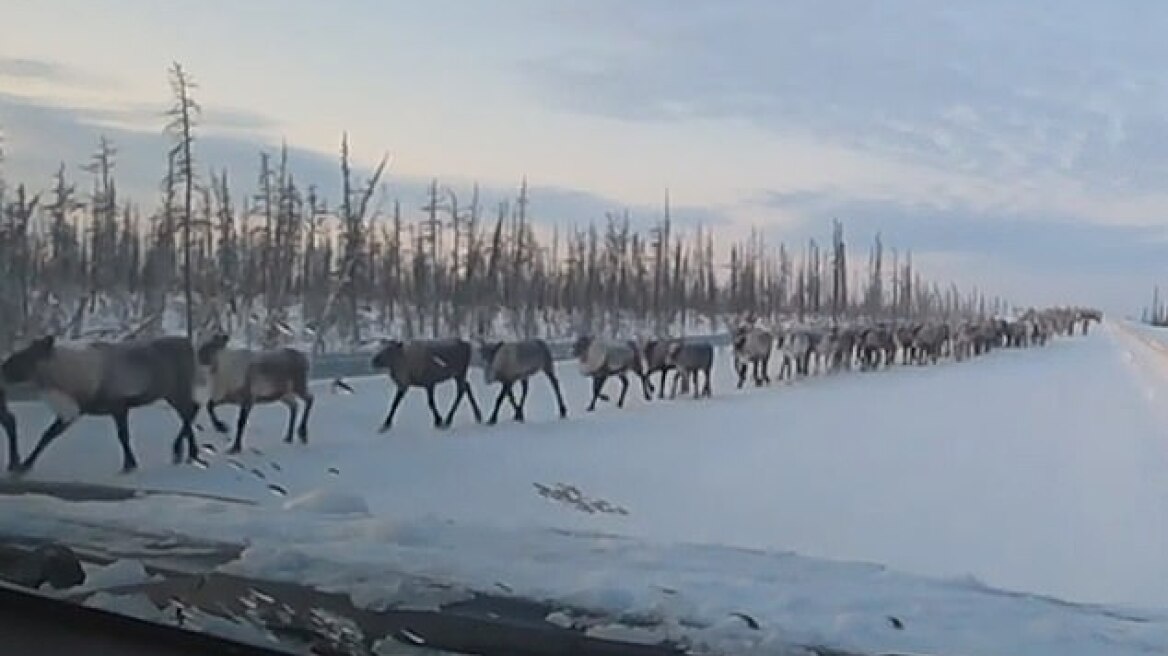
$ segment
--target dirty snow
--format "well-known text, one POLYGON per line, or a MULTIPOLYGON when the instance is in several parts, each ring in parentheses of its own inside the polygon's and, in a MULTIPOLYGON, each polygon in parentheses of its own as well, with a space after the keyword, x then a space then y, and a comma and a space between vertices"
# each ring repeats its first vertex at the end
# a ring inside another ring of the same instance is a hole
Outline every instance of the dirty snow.
MULTIPOLYGON (((233 506, 202 500, 150 497, 117 504, 79 504, 32 497, 0 499, 0 528, 52 535, 68 529, 55 521, 82 518, 146 530, 170 530, 251 545, 234 570, 351 590, 366 604, 388 603, 419 592, 392 582, 407 574, 626 614, 648 614, 662 621, 662 631, 745 653, 803 641, 860 649, 963 653, 1144 653, 1168 647, 1168 611, 1168 569, 1168 416, 1156 401, 1168 394, 1168 355, 1151 347, 1132 326, 1109 325, 1087 338, 1060 339, 1047 349, 999 352, 969 363, 825 377, 769 389, 733 391, 725 352, 719 356, 713 401, 643 402, 634 384, 627 408, 584 413, 586 384, 569 364, 560 367, 571 418, 558 420, 545 381, 533 379, 527 423, 477 427, 464 408, 450 431, 433 430, 421 391, 411 391, 390 435, 375 434, 389 400, 384 379, 354 380, 354 395, 332 395, 320 385, 311 445, 280 444, 287 411, 276 404, 255 411, 247 445, 260 451, 223 456, 224 439, 208 431, 199 438, 218 447, 207 470, 165 464, 177 423, 163 409, 144 409, 131 419, 143 471, 129 476, 115 475, 120 458, 109 420, 86 418, 46 453, 33 477, 226 494, 256 500, 261 507, 233 506), (757 620, 760 630, 750 629, 737 611, 757 620)), ((27 451, 47 412, 36 404, 16 404, 27 451)), ((471 377, 485 414, 496 399, 471 377)))

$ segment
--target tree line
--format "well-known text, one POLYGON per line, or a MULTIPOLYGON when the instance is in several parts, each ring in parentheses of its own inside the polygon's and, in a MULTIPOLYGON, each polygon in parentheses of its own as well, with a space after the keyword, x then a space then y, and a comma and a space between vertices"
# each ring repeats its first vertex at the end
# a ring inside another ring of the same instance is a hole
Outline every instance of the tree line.
POLYGON ((193 336, 225 330, 259 346, 292 341, 310 342, 316 351, 355 347, 381 335, 560 337, 584 331, 617 334, 723 329, 727 318, 748 314, 765 319, 902 319, 1004 311, 1003 300, 926 280, 914 269, 911 252, 886 251, 879 234, 868 249, 866 268, 851 265, 842 223, 834 220, 827 248, 813 240, 797 246, 767 243, 760 231, 722 247, 718 257, 712 228, 678 229, 667 198, 647 229, 636 229, 629 212, 611 212, 586 225, 567 228, 538 221, 539 208, 526 180, 519 181, 513 198, 487 206, 476 187, 456 190, 434 179, 421 206, 407 206, 396 199, 375 210, 389 158, 384 157, 367 178, 354 172, 348 135, 341 135, 338 156, 339 198, 329 200, 314 183, 292 175, 287 148, 258 153, 252 180, 244 185, 223 169, 205 168, 198 160, 200 106, 192 95, 198 87, 178 63, 169 70, 173 102, 166 127, 172 145, 164 157, 159 198, 149 210, 117 193, 117 145, 102 136, 76 178, 63 162, 46 188, 5 180, 0 154, 0 350, 32 335, 48 332, 74 337, 150 335, 177 328, 193 336))

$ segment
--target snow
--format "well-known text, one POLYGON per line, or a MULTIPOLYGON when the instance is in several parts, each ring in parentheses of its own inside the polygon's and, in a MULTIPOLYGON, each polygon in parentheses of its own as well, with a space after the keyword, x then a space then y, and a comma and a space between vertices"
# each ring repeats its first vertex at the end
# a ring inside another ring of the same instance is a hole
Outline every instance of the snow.
POLYGON ((81 585, 68 589, 65 593, 71 595, 83 592, 140 584, 150 581, 152 577, 148 573, 140 561, 133 559, 121 559, 107 565, 94 566, 90 565, 83 565, 86 575, 85 582, 81 585))
POLYGON ((286 510, 299 510, 330 515, 368 515, 370 511, 367 502, 359 495, 336 489, 320 488, 294 498, 283 505, 286 510))
MULTIPOLYGON (((435 607, 465 592, 427 589, 412 578, 438 579, 460 588, 554 600, 569 608, 656 619, 656 628, 636 630, 712 645, 734 653, 767 653, 781 645, 819 643, 842 648, 973 654, 1141 654, 1168 646, 1168 609, 1168 561, 1168 414, 1157 401, 1168 393, 1168 354, 1151 347, 1132 326, 1108 324, 1087 338, 1059 339, 1048 348, 998 352, 968 363, 821 377, 768 389, 732 390, 728 352, 718 354, 713 400, 643 401, 635 384, 623 411, 608 403, 586 414, 587 386, 569 362, 559 366, 571 417, 560 421, 545 381, 533 379, 526 424, 475 425, 464 408, 449 431, 433 430, 421 391, 411 391, 389 435, 375 433, 388 403, 385 379, 351 380, 355 395, 333 395, 320 385, 309 446, 281 444, 287 411, 277 404, 255 410, 246 443, 262 452, 223 456, 224 439, 206 431, 199 438, 218 447, 207 470, 166 464, 177 422, 161 407, 142 410, 131 419, 143 471, 119 477, 119 454, 109 420, 85 418, 47 452, 31 477, 208 492, 255 500, 259 507, 153 495, 120 503, 69 503, 41 497, 0 498, 0 529, 50 536, 70 534, 77 520, 247 543, 247 552, 227 569, 350 591, 358 603, 377 607, 403 602, 435 607), (734 612, 758 621, 757 631, 734 612)), ((25 436, 47 421, 47 411, 37 404, 15 404, 25 436)), ((496 399, 470 377, 485 414, 496 399)), ((601 634, 631 630, 611 622, 588 629, 601 634)), ((453 392, 444 388, 438 403, 445 409, 453 392)), ((566 612, 554 621, 585 621, 566 612)))

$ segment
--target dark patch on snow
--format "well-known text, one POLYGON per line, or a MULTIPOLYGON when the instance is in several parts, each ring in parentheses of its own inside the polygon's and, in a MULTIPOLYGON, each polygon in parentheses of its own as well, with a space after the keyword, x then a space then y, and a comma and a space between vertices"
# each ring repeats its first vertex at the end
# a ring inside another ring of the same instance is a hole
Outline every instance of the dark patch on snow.
POLYGON ((532 484, 540 496, 561 503, 581 512, 592 514, 600 513, 606 514, 629 515, 627 509, 600 498, 589 498, 576 486, 563 483, 559 483, 549 486, 537 482, 532 484))

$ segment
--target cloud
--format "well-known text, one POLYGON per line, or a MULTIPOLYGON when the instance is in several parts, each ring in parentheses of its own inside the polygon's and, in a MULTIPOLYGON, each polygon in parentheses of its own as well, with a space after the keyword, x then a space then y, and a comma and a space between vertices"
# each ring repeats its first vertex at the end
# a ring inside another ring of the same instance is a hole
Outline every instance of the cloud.
POLYGON ((989 0, 959 6, 922 0, 864 3, 830 0, 812 3, 760 0, 705 4, 649 0, 636 3, 601 2, 552 15, 561 30, 571 23, 579 34, 561 48, 524 61, 520 73, 540 100, 558 109, 635 121, 665 121, 694 118, 741 119, 776 133, 799 133, 892 158, 1001 181, 1043 173, 1069 176, 1090 189, 1111 193, 1155 189, 1168 175, 1168 91, 1168 71, 1159 65, 1168 55, 1168 43, 1161 36, 1168 19, 1168 7, 1134 2, 1109 3, 989 0))
MULTIPOLYGON (((67 108, 76 113, 78 120, 99 127, 110 127, 133 131, 155 131, 166 123, 166 106, 150 103, 125 103, 114 107, 67 108)), ((241 133, 259 138, 268 137, 278 129, 278 123, 268 116, 238 108, 203 108, 195 118, 197 126, 203 131, 241 133)))
POLYGON ((798 244, 815 237, 822 243, 830 236, 830 222, 834 217, 842 221, 853 262, 864 260, 876 234, 880 234, 887 248, 895 247, 902 253, 910 250, 932 277, 955 276, 962 284, 991 289, 1019 302, 1088 302, 1128 311, 1143 301, 1151 281, 1162 275, 1168 258, 1168 228, 1160 226, 1101 224, 1073 215, 991 213, 959 202, 901 202, 893 200, 851 197, 838 191, 765 193, 756 199, 760 206, 782 210, 799 218, 774 231, 774 236, 798 244))
MULTIPOLYGON (((9 182, 23 182, 34 188, 45 188, 62 161, 69 165, 74 176, 83 176, 79 166, 89 160, 101 135, 109 138, 117 148, 116 176, 123 199, 132 199, 147 211, 157 202, 169 142, 162 129, 166 121, 158 107, 134 106, 121 109, 74 108, 0 92, 0 127, 5 137, 4 173, 9 182)), ((261 150, 276 155, 281 144, 267 135, 275 124, 261 116, 244 111, 207 111, 197 137, 195 159, 202 171, 227 169, 238 199, 254 190, 261 150)), ((644 227, 661 215, 663 208, 630 205, 587 190, 541 185, 534 179, 529 189, 531 217, 545 226, 584 226, 593 221, 602 221, 607 213, 629 211, 634 226, 644 227)), ((323 199, 335 202, 340 194, 340 173, 336 155, 289 146, 289 170, 302 186, 314 184, 323 199)), ((387 199, 400 199, 408 221, 419 218, 416 211, 426 203, 431 177, 396 175, 391 166, 383 180, 387 199)), ((717 208, 674 206, 671 212, 674 222, 683 227, 718 225, 729 221, 717 208)), ((486 217, 492 217, 499 202, 517 197, 519 181, 513 187, 483 186, 479 195, 486 217)), ((441 185, 455 189, 461 204, 469 203, 474 181, 457 175, 435 173, 441 185)), ((371 169, 357 165, 353 173, 362 180, 371 174, 371 169)), ((371 152, 360 144, 353 144, 355 153, 367 155, 371 152)))
POLYGON ((57 63, 40 60, 22 58, 0 57, 0 79, 7 78, 12 78, 58 82, 72 82, 77 80, 79 76, 76 71, 57 63))

